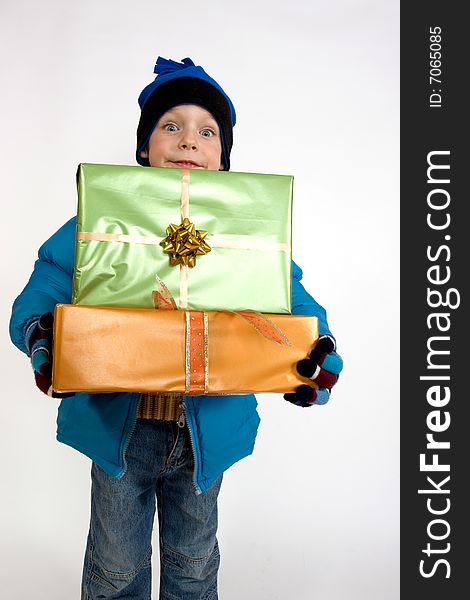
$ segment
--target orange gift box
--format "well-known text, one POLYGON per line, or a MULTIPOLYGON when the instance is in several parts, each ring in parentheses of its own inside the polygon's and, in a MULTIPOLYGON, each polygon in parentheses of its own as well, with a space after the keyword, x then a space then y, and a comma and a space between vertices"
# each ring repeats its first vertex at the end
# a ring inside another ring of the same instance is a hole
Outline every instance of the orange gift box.
POLYGON ((314 384, 296 372, 295 364, 310 352, 318 336, 317 317, 265 314, 249 312, 213 312, 102 307, 58 304, 55 309, 54 334, 53 389, 57 392, 85 391, 90 392, 180 392, 192 395, 216 393, 269 392, 290 392, 303 383, 314 384))

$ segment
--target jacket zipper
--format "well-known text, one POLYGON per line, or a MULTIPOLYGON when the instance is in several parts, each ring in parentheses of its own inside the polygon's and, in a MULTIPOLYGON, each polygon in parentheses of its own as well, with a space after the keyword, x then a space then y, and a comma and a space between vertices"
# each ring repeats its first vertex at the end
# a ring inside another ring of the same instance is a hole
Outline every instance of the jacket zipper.
POLYGON ((188 421, 186 417, 186 406, 184 400, 180 406, 183 411, 177 423, 178 427, 183 428, 186 424, 189 433, 190 441, 194 460, 193 483, 196 495, 200 495, 202 493, 197 485, 196 480, 196 456, 194 448, 193 435, 188 421))
MULTIPOLYGON (((118 478, 122 478, 127 471, 127 465, 126 454, 130 440, 134 432, 136 425, 137 419, 137 415, 139 403, 138 401, 135 408, 135 412, 132 426, 131 427, 123 452, 123 457, 124 469, 122 473, 118 478)), ((139 395, 139 399, 140 401, 140 397, 139 395)))

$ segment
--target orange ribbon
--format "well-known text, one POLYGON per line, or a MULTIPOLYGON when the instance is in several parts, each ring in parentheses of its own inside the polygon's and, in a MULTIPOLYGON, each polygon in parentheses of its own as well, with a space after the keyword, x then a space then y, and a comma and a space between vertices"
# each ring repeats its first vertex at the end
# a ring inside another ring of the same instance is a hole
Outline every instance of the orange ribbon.
MULTIPOLYGON (((185 394, 207 394, 209 383, 209 346, 208 313, 201 311, 185 311, 185 394)), ((292 345, 281 329, 270 320, 266 315, 248 311, 240 311, 232 313, 244 319, 260 334, 267 339, 280 345, 288 346, 292 345)))
POLYGON ((208 316, 206 312, 196 311, 186 311, 185 315, 186 319, 185 346, 186 376, 185 389, 186 393, 193 394, 203 394, 208 392, 209 377, 208 350, 208 316))

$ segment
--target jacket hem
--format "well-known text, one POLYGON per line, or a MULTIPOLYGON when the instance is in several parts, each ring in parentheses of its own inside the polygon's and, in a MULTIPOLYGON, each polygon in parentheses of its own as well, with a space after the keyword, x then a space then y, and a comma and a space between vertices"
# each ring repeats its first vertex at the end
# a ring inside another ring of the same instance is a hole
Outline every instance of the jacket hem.
POLYGON ((56 438, 57 441, 66 445, 76 450, 100 466, 111 476, 115 478, 118 478, 125 472, 124 465, 120 466, 115 464, 108 461, 102 457, 95 455, 93 451, 90 449, 75 443, 68 440, 64 437, 57 433, 56 438))

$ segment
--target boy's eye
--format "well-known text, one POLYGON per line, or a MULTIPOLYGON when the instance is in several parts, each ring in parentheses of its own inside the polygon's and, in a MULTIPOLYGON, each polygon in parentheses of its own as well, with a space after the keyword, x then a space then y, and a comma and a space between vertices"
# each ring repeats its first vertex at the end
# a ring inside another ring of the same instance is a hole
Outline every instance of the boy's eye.
POLYGON ((211 137, 216 134, 215 133, 214 131, 208 128, 204 128, 206 129, 201 130, 201 132, 200 132, 203 137, 211 137))
POLYGON ((164 125, 164 130, 167 131, 174 132, 172 131, 177 131, 178 128, 177 127, 174 123, 168 123, 164 125))

